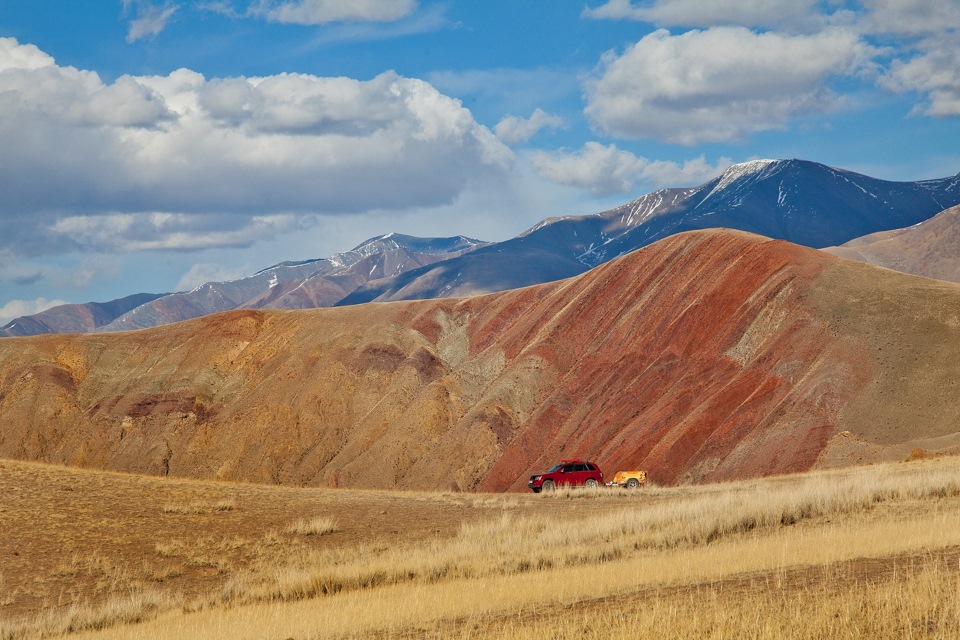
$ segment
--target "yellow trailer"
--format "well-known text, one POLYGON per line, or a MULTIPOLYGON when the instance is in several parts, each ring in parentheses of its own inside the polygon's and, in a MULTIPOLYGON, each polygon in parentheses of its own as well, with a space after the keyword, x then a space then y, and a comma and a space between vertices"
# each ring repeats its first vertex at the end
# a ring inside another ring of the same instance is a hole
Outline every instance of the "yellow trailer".
POLYGON ((646 471, 640 470, 631 470, 627 471, 618 471, 609 483, 605 483, 609 486, 625 487, 630 489, 634 489, 638 488, 646 483, 646 471))

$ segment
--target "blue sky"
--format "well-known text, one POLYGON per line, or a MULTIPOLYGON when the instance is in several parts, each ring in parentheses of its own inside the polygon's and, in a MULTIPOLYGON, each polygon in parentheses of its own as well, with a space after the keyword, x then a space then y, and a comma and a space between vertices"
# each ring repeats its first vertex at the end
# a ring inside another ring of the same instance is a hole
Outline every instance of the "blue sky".
POLYGON ((207 281, 240 277, 280 261, 324 257, 387 231, 434 236, 462 234, 490 241, 512 237, 545 217, 598 212, 664 186, 700 185, 733 163, 756 158, 805 158, 891 180, 935 179, 960 172, 960 4, 953 0, 584 0, 466 1, 394 0, 3 0, 0 20, 0 322, 62 302, 105 301, 133 293, 183 290, 207 281))

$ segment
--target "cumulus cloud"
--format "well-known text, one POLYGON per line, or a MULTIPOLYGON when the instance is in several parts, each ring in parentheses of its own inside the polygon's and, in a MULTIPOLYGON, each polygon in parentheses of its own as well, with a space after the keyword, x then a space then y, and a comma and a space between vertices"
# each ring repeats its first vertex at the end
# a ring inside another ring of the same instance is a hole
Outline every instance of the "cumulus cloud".
POLYGON ((916 92, 924 94, 929 98, 927 104, 916 107, 915 112, 933 116, 960 116, 960 45, 955 41, 931 43, 925 52, 909 60, 897 60, 893 62, 889 71, 881 81, 884 86, 896 92, 916 92))
POLYGON ((341 0, 262 0, 250 4, 247 14, 260 17, 272 22, 306 25, 317 25, 335 22, 392 22, 410 15, 417 7, 417 0, 352 0, 348 2, 341 0))
POLYGON ((758 33, 742 27, 717 27, 674 35, 663 29, 649 34, 620 55, 606 53, 594 76, 585 81, 586 115, 595 126, 608 133, 629 138, 652 138, 687 145, 743 139, 751 133, 784 127, 791 119, 808 113, 828 111, 838 105, 838 97, 826 86, 830 77, 850 75, 869 68, 873 49, 852 32, 833 28, 811 35, 786 35, 774 32, 758 33))
POLYGON ((169 21, 176 11, 181 7, 168 1, 162 5, 156 5, 146 0, 123 0, 124 10, 126 14, 132 9, 135 16, 129 25, 128 33, 126 38, 127 42, 132 43, 142 39, 155 37, 165 29, 169 21))
MULTIPOLYGON (((734 26, 776 30, 768 44, 788 33, 814 34, 808 43, 832 41, 821 52, 807 51, 822 68, 812 76, 797 77, 790 62, 782 68, 787 79, 797 81, 795 99, 790 99, 788 90, 772 97, 746 95, 742 103, 727 102, 733 111, 756 117, 757 127, 732 122, 729 128, 720 127, 713 135, 692 135, 690 142, 735 139, 756 131, 781 127, 798 114, 829 109, 837 97, 823 86, 829 75, 846 75, 842 65, 849 63, 848 53, 862 62, 865 55, 875 57, 877 72, 872 75, 883 89, 920 94, 922 101, 912 113, 935 116, 957 116, 960 75, 956 62, 956 42, 960 41, 960 4, 955 0, 764 0, 610 0, 598 6, 585 8, 582 15, 586 18, 641 21, 664 27, 701 27, 734 26), (837 35, 847 33, 845 44, 837 35), (876 44, 871 51, 864 42, 876 44)), ((707 104, 696 104, 693 112, 674 102, 676 96, 655 94, 643 106, 662 100, 665 110, 675 109, 686 117, 693 114, 696 127, 713 116, 723 116, 722 95, 710 94, 701 97, 707 104)), ((757 34, 742 43, 742 57, 769 58, 769 47, 760 46, 757 34)), ((753 74, 762 84, 769 71, 746 63, 744 76, 753 74)), ((697 69, 694 63, 689 68, 695 79, 709 82, 713 69, 697 69)), ((597 123, 601 125, 615 116, 599 105, 597 123)), ((730 47, 721 47, 722 60, 730 60, 730 47)), ((802 55, 803 44, 796 40, 792 48, 802 55)), ((698 36, 705 45, 708 37, 698 36)))
POLYGON ((523 118, 511 115, 504 118, 494 127, 494 131, 498 138, 509 144, 513 144, 526 141, 543 129, 555 129, 563 126, 563 120, 558 116, 546 112, 537 107, 529 118, 523 118))
POLYGON ((953 0, 862 0, 862 10, 851 14, 855 19, 855 24, 850 25, 866 33, 883 34, 901 34, 918 36, 944 33, 948 31, 960 29, 960 4, 953 0))
POLYGON ((538 152, 532 156, 532 162, 541 176, 547 180, 560 184, 584 189, 596 196, 604 196, 631 191, 636 186, 642 184, 648 187, 681 186, 705 182, 730 165, 730 159, 723 158, 716 166, 711 166, 702 156, 682 164, 666 161, 656 161, 634 155, 611 144, 606 146, 596 142, 588 142, 578 151, 538 152))
POLYGON ((0 325, 4 325, 16 318, 35 314, 60 305, 67 304, 67 302, 59 299, 50 300, 41 297, 33 300, 12 300, 1 306, 0 307, 0 325))
POLYGON ((960 18, 960 5, 954 0, 864 0, 865 13, 856 26, 866 33, 905 38, 907 42, 899 44, 899 51, 881 78, 880 85, 895 92, 915 92, 924 96, 924 103, 914 108, 914 113, 939 117, 960 115, 960 18))
POLYGON ((80 216, 71 216, 58 219, 47 231, 51 235, 69 238, 80 250, 113 253, 159 250, 190 251, 221 247, 247 247, 257 241, 269 239, 297 228, 297 217, 290 215, 254 216, 250 219, 219 215, 202 216, 165 213, 145 213, 80 216), (238 224, 238 228, 229 228, 238 224))
POLYGON ((55 64, 55 59, 42 51, 33 44, 21 44, 14 38, 0 38, 0 71, 15 69, 27 71, 34 70, 55 64))
POLYGON ((790 25, 811 26, 823 22, 818 10, 819 0, 714 0, 708 3, 701 0, 656 0, 638 5, 628 0, 609 0, 604 5, 584 9, 582 16, 595 19, 631 20, 647 22, 661 26, 705 27, 727 25, 770 27, 790 25))
POLYGON ((0 37, 0 167, 0 243, 28 255, 93 247, 104 251, 235 246, 254 241, 258 233, 277 233, 305 216, 403 210, 451 203, 466 186, 505 175, 513 160, 512 153, 459 103, 425 82, 388 72, 367 81, 290 74, 253 78, 208 78, 185 68, 164 76, 126 76, 107 84, 94 72, 61 66, 35 47, 0 37))

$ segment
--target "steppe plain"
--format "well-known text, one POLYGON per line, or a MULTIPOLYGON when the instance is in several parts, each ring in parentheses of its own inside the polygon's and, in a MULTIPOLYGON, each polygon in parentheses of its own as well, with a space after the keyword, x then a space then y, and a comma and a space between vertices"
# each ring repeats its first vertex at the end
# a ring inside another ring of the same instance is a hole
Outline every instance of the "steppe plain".
POLYGON ((222 638, 606 638, 647 633, 667 638, 955 638, 960 626, 960 459, 946 457, 693 487, 557 492, 551 495, 379 491, 286 487, 163 478, 75 469, 8 460, 0 461, 0 512, 7 532, 0 540, 2 591, 0 637, 222 638))

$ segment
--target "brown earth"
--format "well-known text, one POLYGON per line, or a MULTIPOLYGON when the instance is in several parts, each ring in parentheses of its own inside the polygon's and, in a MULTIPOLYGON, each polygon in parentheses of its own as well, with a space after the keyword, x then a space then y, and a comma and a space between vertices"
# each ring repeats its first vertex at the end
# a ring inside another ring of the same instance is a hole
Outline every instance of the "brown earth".
POLYGON ((527 476, 566 456, 593 458, 605 469, 645 467, 656 482, 667 484, 763 475, 910 456, 912 450, 943 451, 960 447, 960 286, 918 278, 835 258, 813 250, 736 231, 705 231, 677 235, 569 280, 481 297, 364 305, 336 309, 232 312, 150 330, 112 335, 14 337, 0 342, 0 457, 174 476, 336 487, 477 490, 523 490, 527 476))
POLYGON ((513 509, 526 515, 553 515, 585 518, 624 506, 617 498, 584 500, 543 500, 533 494, 494 500, 489 496, 445 493, 391 492, 270 486, 163 478, 78 469, 0 459, 0 517, 5 533, 0 538, 0 638, 4 622, 79 603, 97 605, 129 592, 154 590, 165 595, 206 600, 239 575, 267 566, 280 566, 312 551, 381 549, 455 537, 463 525, 498 517, 513 509), (335 531, 326 535, 299 536, 287 530, 295 521, 325 516, 335 523, 335 531))
POLYGON ((960 282, 960 205, 949 209, 921 223, 907 228, 875 233, 853 240, 838 247, 830 247, 823 250, 839 257, 868 263, 920 276, 953 282, 960 282))

